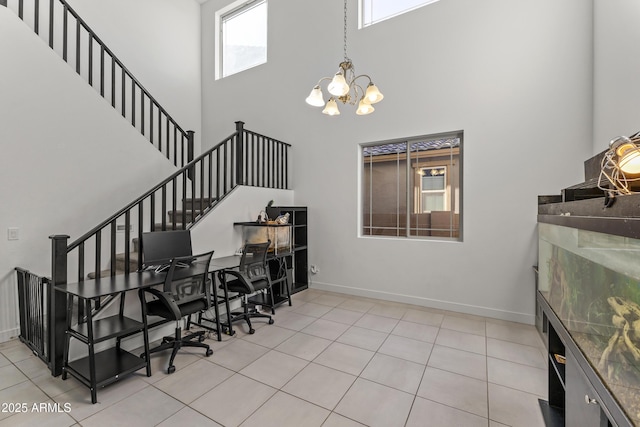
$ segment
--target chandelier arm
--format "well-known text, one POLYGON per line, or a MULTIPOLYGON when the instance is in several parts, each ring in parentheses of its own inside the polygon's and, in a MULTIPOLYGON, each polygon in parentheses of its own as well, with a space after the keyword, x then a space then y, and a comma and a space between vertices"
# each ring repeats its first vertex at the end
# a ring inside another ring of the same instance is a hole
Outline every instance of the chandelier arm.
POLYGON ((317 83, 316 86, 320 86, 321 83, 325 80, 332 80, 332 77, 325 77, 321 78, 317 83))

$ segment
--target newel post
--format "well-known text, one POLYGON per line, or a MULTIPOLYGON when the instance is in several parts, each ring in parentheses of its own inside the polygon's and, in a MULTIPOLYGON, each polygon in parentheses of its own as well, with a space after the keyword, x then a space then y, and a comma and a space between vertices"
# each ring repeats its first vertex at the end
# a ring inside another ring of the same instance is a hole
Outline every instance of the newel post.
POLYGON ((57 376, 62 373, 63 359, 63 353, 65 342, 66 324, 66 294, 55 290, 55 286, 58 286, 67 284, 67 250, 69 235, 54 235, 50 237, 52 244, 52 251, 51 266, 52 272, 51 277, 52 281, 49 290, 49 342, 49 367, 53 376, 57 376))
MULTIPOLYGON (((187 163, 190 163, 194 158, 194 148, 195 132, 191 130, 187 131, 187 163)), ((193 179, 193 168, 190 168, 187 172, 189 179, 193 179)), ((181 165, 185 167, 185 164, 181 165)))
POLYGON ((244 156, 243 152, 244 142, 244 122, 240 121, 236 121, 236 181, 236 185, 244 185, 244 178, 243 180, 244 172, 243 168, 244 162, 244 156))

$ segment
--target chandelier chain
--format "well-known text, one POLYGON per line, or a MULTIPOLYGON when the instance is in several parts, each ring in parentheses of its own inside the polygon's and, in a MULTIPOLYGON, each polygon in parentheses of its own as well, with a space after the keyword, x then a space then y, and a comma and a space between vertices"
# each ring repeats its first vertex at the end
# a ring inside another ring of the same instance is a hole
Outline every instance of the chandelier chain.
POLYGON ((344 0, 344 61, 346 62, 350 62, 350 61, 347 54, 347 0, 344 0))

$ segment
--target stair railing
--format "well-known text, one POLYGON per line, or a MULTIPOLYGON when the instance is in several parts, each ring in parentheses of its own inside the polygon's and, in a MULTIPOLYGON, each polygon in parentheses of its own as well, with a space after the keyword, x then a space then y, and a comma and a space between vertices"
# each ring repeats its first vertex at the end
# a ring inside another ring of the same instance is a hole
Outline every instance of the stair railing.
POLYGON ((194 151, 194 131, 185 131, 177 123, 150 93, 133 75, 87 24, 71 7, 65 0, 34 0, 26 2, 22 0, 0 0, 0 6, 5 6, 12 10, 44 40, 118 112, 176 166, 181 167, 193 159, 194 151))
MULTIPOLYGON (((289 144, 245 129, 243 121, 236 123, 236 132, 192 161, 70 244, 68 235, 55 235, 50 237, 52 241, 52 284, 56 286, 87 280, 87 272, 112 276, 117 273, 116 254, 124 250, 124 274, 128 274, 143 266, 140 251, 132 253, 130 242, 135 235, 140 241, 143 231, 189 229, 207 214, 239 185, 284 189, 289 189, 289 144), (132 257, 137 254, 137 264, 132 268, 132 257), (192 211, 192 215, 187 215, 187 207, 192 211)), ((52 312, 50 317, 52 373, 58 376, 61 372, 65 322, 52 320, 65 314, 65 298, 51 286, 51 299, 52 312)), ((78 317, 80 321, 84 314, 79 307, 78 317)), ((99 300, 94 310, 100 306, 99 300)))

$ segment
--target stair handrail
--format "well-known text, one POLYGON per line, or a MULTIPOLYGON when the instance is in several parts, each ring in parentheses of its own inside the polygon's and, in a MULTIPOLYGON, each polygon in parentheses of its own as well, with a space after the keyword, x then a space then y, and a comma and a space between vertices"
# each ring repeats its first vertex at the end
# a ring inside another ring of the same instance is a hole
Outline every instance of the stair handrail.
MULTIPOLYGON (((116 106, 116 70, 120 68, 122 81, 121 86, 122 96, 120 108, 121 115, 126 119, 128 105, 131 125, 137 128, 136 121, 136 89, 140 88, 140 98, 139 130, 155 147, 154 136, 154 108, 157 108, 158 133, 157 148, 161 152, 177 166, 183 166, 194 158, 194 132, 184 130, 159 102, 151 94, 113 52, 68 3, 66 0, 58 0, 63 7, 63 48, 62 59, 69 64, 68 53, 67 12, 76 20, 76 37, 75 72, 81 76, 80 27, 84 29, 89 36, 88 51, 88 70, 87 83, 95 89, 93 82, 93 53, 94 41, 98 44, 100 51, 100 95, 106 100, 104 79, 105 75, 105 54, 111 58, 111 104, 114 109, 119 110, 116 106), (144 105, 147 98, 149 102, 148 125, 149 135, 145 135, 145 110, 144 105), (131 83, 131 102, 126 103, 126 85, 131 83), (165 123, 165 142, 166 152, 163 152, 162 127, 163 118, 165 123), (173 156, 171 156, 171 139, 170 130, 173 130, 173 156), (180 151, 178 151, 178 137, 181 143, 180 151)), ((50 48, 54 49, 54 0, 49 0, 49 26, 48 43, 50 48)), ((34 31, 39 34, 40 0, 34 0, 34 31)), ((24 21, 24 0, 16 0, 18 4, 18 17, 24 21)), ((8 0, 0 0, 0 6, 8 7, 8 0)))

